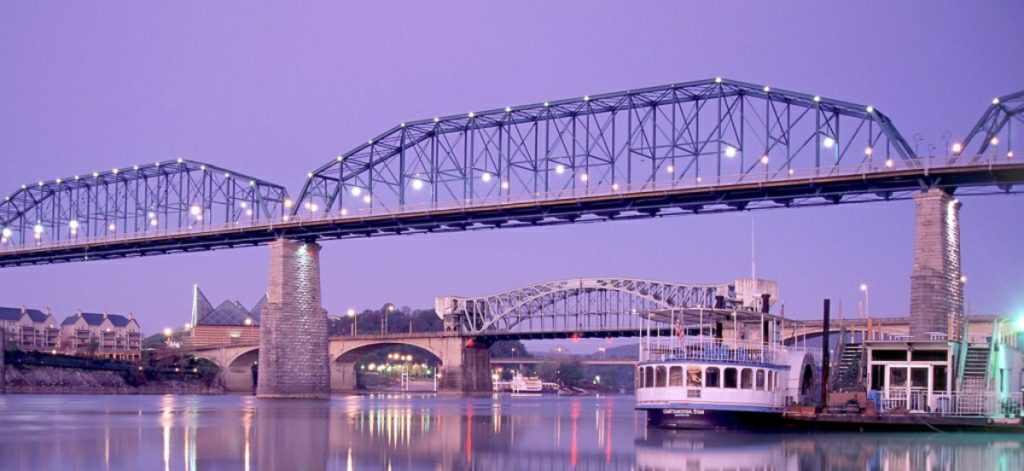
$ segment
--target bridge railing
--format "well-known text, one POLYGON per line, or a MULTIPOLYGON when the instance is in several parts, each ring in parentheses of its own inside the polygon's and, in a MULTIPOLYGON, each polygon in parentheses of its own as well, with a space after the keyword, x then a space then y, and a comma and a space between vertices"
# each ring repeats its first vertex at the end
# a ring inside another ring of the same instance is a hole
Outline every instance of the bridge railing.
POLYGON ((611 197, 646 192, 663 192, 687 189, 695 189, 742 184, 780 182, 842 176, 878 174, 915 168, 932 169, 998 165, 1019 162, 1024 156, 1023 151, 1016 160, 1004 152, 969 157, 964 155, 954 159, 948 156, 924 157, 917 159, 918 167, 911 167, 893 160, 869 159, 855 165, 844 165, 802 169, 785 169, 765 167, 765 171, 710 177, 684 178, 628 184, 584 184, 561 190, 538 193, 509 194, 455 201, 409 204, 391 207, 373 203, 363 208, 346 208, 334 213, 309 212, 270 218, 253 219, 222 224, 207 224, 179 228, 144 230, 136 232, 73 238, 39 243, 16 244, 9 240, 0 242, 0 253, 18 253, 67 247, 78 247, 104 243, 144 241, 193 235, 241 232, 257 227, 269 230, 286 225, 290 227, 310 223, 359 221, 363 219, 414 213, 466 210, 481 207, 503 207, 575 198, 611 197))

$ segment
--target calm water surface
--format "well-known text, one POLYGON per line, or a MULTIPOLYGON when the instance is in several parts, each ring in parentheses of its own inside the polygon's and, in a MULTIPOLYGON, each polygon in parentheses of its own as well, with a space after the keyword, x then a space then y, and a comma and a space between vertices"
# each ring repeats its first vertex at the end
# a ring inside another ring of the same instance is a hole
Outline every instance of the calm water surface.
POLYGON ((795 434, 773 435, 715 432, 669 432, 646 428, 643 413, 633 412, 633 397, 529 397, 461 398, 406 396, 338 396, 329 401, 273 401, 244 396, 56 396, 0 395, 0 468, 15 470, 377 470, 381 469, 440 470, 564 470, 785 470, 814 469, 945 470, 1024 470, 1024 435, 957 434, 795 434))

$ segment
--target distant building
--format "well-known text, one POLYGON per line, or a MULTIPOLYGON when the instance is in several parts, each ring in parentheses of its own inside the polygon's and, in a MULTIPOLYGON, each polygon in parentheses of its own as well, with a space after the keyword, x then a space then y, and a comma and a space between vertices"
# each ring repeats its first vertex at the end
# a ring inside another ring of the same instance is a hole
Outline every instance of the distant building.
POLYGON ((68 317, 61 323, 60 334, 60 345, 62 350, 68 353, 88 353, 107 358, 126 360, 136 360, 141 358, 142 346, 142 336, 138 322, 130 314, 126 317, 121 315, 113 314, 84 313, 80 311, 74 315, 68 317))
POLYGON ((187 330, 184 342, 187 346, 196 347, 235 344, 250 344, 259 342, 259 331, 260 315, 267 300, 266 296, 262 297, 251 310, 247 310, 239 301, 230 301, 226 300, 214 308, 205 295, 196 284, 194 291, 190 328, 187 330))
POLYGON ((0 328, 5 332, 8 343, 14 345, 23 350, 53 350, 57 348, 59 339, 59 330, 53 317, 49 312, 45 312, 35 309, 0 307, 0 328))

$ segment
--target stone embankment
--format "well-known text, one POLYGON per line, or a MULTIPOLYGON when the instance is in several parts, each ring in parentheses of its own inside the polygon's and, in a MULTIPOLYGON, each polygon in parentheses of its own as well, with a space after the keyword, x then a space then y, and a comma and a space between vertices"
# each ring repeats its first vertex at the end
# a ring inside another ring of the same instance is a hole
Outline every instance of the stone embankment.
POLYGON ((202 381, 189 381, 173 380, 151 381, 145 384, 133 385, 128 383, 122 374, 112 371, 36 366, 24 368, 17 368, 9 364, 0 375, 0 379, 5 377, 6 393, 49 394, 223 394, 223 389, 218 383, 208 386, 202 381))

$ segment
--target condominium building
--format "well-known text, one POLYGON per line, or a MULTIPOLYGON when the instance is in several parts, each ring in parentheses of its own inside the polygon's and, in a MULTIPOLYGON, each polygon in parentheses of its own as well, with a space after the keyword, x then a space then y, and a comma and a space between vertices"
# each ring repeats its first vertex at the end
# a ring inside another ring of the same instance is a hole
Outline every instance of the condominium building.
POLYGON ((71 353, 86 353, 112 359, 135 360, 141 358, 142 344, 142 336, 139 325, 132 315, 125 316, 113 314, 84 313, 80 311, 74 315, 67 318, 61 323, 60 334, 60 344, 63 351, 71 353))
POLYGON ((53 350, 57 348, 59 330, 53 317, 48 311, 44 312, 36 309, 0 307, 0 327, 6 336, 7 341, 9 345, 14 345, 23 350, 53 350))

